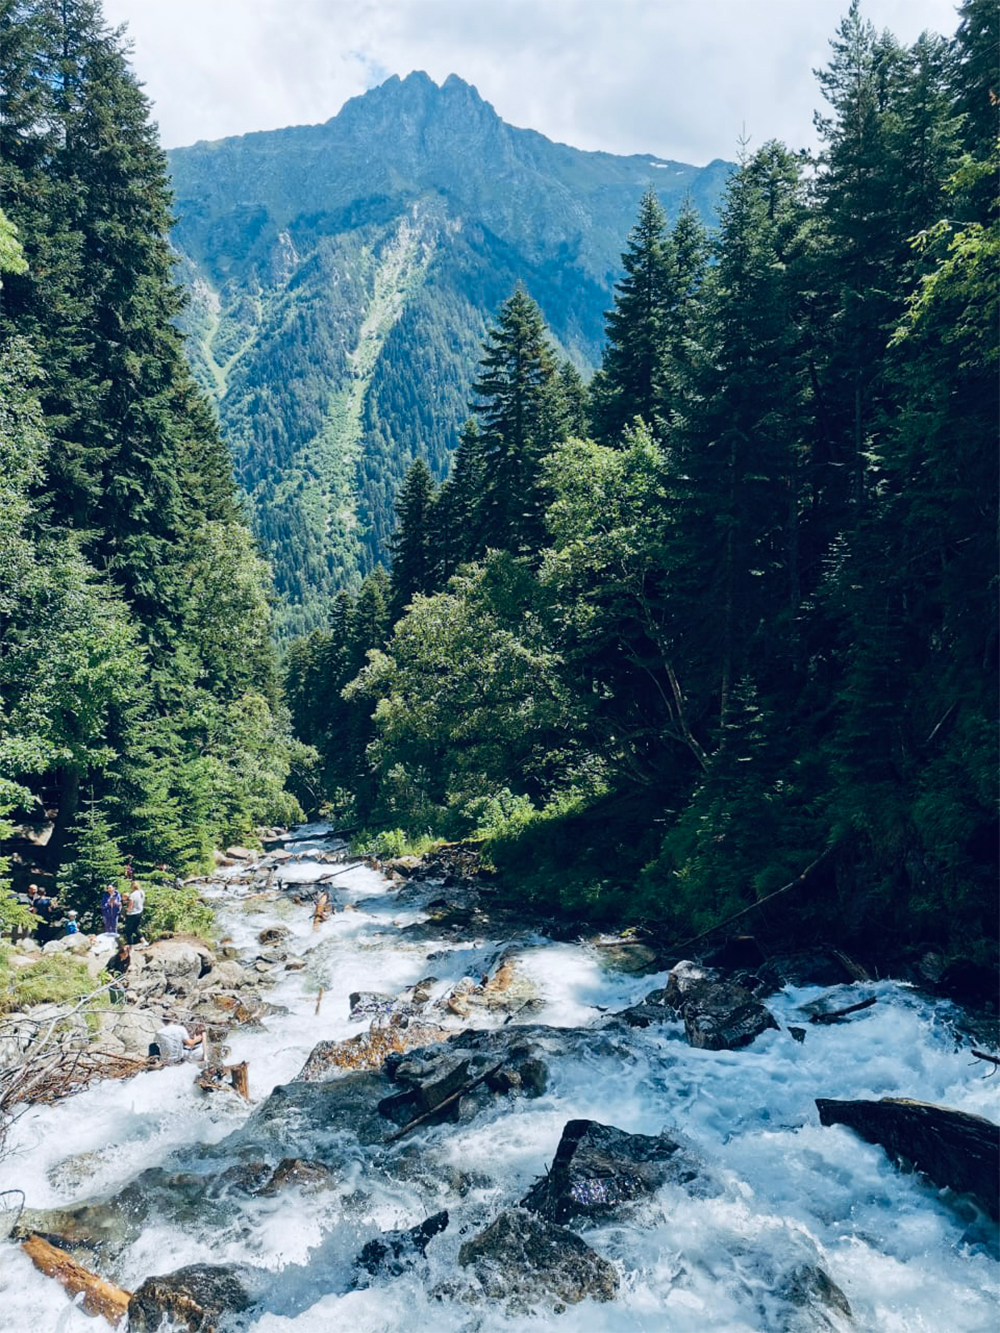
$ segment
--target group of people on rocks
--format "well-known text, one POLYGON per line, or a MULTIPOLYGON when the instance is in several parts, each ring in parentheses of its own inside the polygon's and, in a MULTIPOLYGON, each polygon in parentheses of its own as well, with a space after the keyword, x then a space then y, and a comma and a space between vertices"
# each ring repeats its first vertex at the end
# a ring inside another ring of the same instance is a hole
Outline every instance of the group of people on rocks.
POLYGON ((117 935, 119 926, 119 920, 124 906, 124 939, 130 945, 139 942, 142 936, 142 922, 145 909, 145 892, 134 878, 129 878, 130 887, 124 898, 115 883, 107 884, 102 893, 100 907, 105 933, 117 935))
MULTIPOLYGON (((125 1003, 132 946, 144 942, 143 927, 147 894, 136 879, 132 863, 128 861, 123 870, 124 892, 116 882, 108 882, 100 892, 100 914, 105 934, 115 936, 117 948, 104 967, 112 980, 107 992, 112 1003, 125 1003)), ((155 1034, 156 1040, 149 1045, 149 1059, 153 1067, 177 1063, 186 1059, 205 1058, 204 1027, 195 1024, 191 1032, 179 1021, 169 1019, 155 1034)), ((58 900, 33 882, 22 899, 35 919, 32 932, 42 945, 62 934, 70 936, 80 933, 78 913, 74 909, 63 912, 58 900)), ((167 865, 160 865, 160 873, 167 874, 167 865)), ((175 888, 181 884, 180 879, 174 879, 175 888)))

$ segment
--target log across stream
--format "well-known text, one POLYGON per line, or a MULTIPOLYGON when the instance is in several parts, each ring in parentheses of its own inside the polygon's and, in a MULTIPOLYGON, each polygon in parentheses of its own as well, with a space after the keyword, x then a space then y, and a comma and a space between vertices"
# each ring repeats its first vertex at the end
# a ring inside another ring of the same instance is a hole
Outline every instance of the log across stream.
MULTIPOLYGON (((820 987, 788 988, 764 999, 777 1024, 740 1050, 695 1050, 677 1018, 635 1027, 612 1017, 667 983, 666 975, 615 971, 605 950, 519 933, 503 939, 436 928, 430 906, 447 889, 394 885, 359 866, 328 882, 334 914, 314 927, 312 905, 294 901, 288 885, 315 883, 329 866, 309 858, 327 848, 322 829, 307 830, 266 891, 220 878, 209 885, 223 933, 252 961, 261 931, 280 928, 285 955, 264 1024, 232 1033, 227 1064, 248 1063, 250 1098, 198 1091, 189 1065, 104 1084, 20 1118, 0 1167, 0 1189, 19 1189, 49 1238, 114 1287, 138 1293, 148 1278, 199 1263, 230 1266, 248 1296, 222 1318, 256 1333, 387 1333, 432 1325, 438 1333, 556 1328, 581 1333, 792 1333, 800 1329, 861 1329, 885 1333, 978 1333, 994 1327, 999 1292, 995 1226, 842 1125, 821 1126, 815 1099, 913 1098, 998 1120, 999 1082, 955 1040, 949 1007, 891 981, 867 982, 852 999, 878 999, 843 1023, 809 1025, 807 1008, 824 994, 820 987), (578 1142, 599 1162, 622 1142, 642 1146, 642 1166, 616 1180, 592 1166, 599 1189, 579 1198, 562 1275, 547 1289, 526 1289, 505 1254, 535 1255, 555 1241, 518 1202, 553 1194, 536 1186, 554 1164, 573 1192, 568 1164, 578 1142), (340 1045, 396 1017, 373 1049, 399 1049, 395 1081, 365 1066, 364 1044, 340 1045), (407 1056, 410 1024, 427 1041, 454 1034, 447 1059, 407 1056), (295 1082, 319 1042, 310 1067, 324 1083, 295 1082), (586 1130, 586 1120, 624 1132, 586 1130)), ((0 1328, 74 1333, 110 1327, 86 1312, 13 1241, 0 1245, 0 1328)))

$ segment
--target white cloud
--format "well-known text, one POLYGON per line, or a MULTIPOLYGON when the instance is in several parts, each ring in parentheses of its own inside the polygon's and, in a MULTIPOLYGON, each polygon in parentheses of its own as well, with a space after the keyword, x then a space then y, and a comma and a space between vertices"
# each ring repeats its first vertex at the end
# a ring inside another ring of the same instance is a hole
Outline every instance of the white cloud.
MULTIPOLYGON (((645 153, 697 163, 733 155, 744 126, 754 144, 775 136, 797 147, 813 143, 811 115, 821 99, 811 69, 826 64, 831 38, 849 0, 494 0, 103 0, 108 21, 127 24, 135 46, 134 64, 152 99, 166 146, 284 126, 322 121, 337 113, 344 101, 392 74, 423 68, 440 83, 452 71, 475 85, 505 119, 580 147, 623 153, 645 153)), ((911 42, 925 27, 951 35, 957 20, 951 0, 868 0, 864 10, 874 23, 911 42)))

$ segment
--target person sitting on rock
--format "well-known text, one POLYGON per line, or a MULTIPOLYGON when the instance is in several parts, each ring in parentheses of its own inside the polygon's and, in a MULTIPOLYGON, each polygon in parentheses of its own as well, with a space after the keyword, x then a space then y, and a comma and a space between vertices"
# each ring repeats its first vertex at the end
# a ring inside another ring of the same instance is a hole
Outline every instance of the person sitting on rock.
POLYGON ((117 951, 107 963, 105 969, 114 979, 114 983, 109 989, 109 998, 114 1003, 124 1003, 127 985, 126 974, 129 970, 131 965, 131 953, 130 946, 122 939, 118 945, 117 951))
POLYGON ((196 1035, 191 1035, 182 1023, 168 1023, 156 1033, 156 1040, 149 1045, 149 1056, 152 1061, 158 1061, 160 1065, 181 1063, 186 1059, 199 1058, 191 1053, 199 1046, 203 1045, 203 1033, 198 1031, 196 1035))

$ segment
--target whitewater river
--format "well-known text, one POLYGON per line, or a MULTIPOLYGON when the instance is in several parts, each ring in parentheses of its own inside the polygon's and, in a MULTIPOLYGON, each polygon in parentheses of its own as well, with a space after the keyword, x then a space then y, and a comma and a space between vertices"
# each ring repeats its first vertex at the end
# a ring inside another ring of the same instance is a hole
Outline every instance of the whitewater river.
MULTIPOLYGON (((985 1333, 997 1329, 998 1271, 988 1233, 972 1231, 926 1182, 893 1168, 883 1151, 841 1127, 820 1128, 814 1098, 914 1097, 998 1119, 1000 1077, 988 1081, 950 1034, 946 1009, 891 981, 871 985, 879 1003, 841 1026, 811 1027, 801 1046, 785 1030, 820 989, 788 990, 766 1001, 781 1026, 742 1051, 713 1053, 688 1047, 680 1023, 599 1035, 607 1012, 626 1007, 665 982, 665 974, 636 977, 608 970, 595 948, 521 938, 519 967, 533 979, 543 1004, 530 1023, 595 1030, 592 1043, 551 1059, 549 1089, 535 1100, 497 1097, 471 1121, 419 1130, 393 1151, 342 1135, 325 1156, 337 1173, 333 1189, 311 1194, 292 1189, 223 1206, 197 1203, 152 1219, 103 1274, 131 1290, 149 1275, 197 1262, 250 1264, 267 1274, 265 1308, 248 1323, 256 1333, 376 1333, 431 1328, 438 1333, 555 1328, 571 1333, 654 1331, 742 1333, 849 1327, 881 1333, 985 1333), (575 1229, 620 1271, 620 1292, 612 1304, 584 1302, 558 1314, 515 1315, 430 1294, 435 1285, 457 1277, 457 1248, 503 1208, 516 1202, 551 1161, 563 1127, 571 1118, 591 1118, 640 1134, 681 1131, 710 1167, 716 1185, 694 1197, 681 1186, 668 1186, 622 1221, 575 1229), (353 1258, 379 1230, 412 1226, 445 1207, 452 1225, 427 1248, 429 1268, 352 1291, 353 1258), (855 1322, 790 1324, 770 1296, 783 1274, 800 1262, 818 1263, 849 1297, 855 1322)), ((356 989, 395 993, 433 972, 441 995, 460 977, 487 972, 506 940, 408 940, 399 929, 422 918, 419 901, 400 898, 380 875, 359 867, 333 880, 338 913, 314 933, 307 908, 283 898, 249 899, 252 889, 213 885, 221 933, 250 950, 260 929, 278 923, 293 932, 280 946, 306 961, 266 995, 289 1012, 268 1018, 267 1030, 232 1034, 232 1060, 247 1059, 254 1102, 296 1075, 316 1041, 353 1036, 368 1024, 349 1020, 348 994, 356 989)), ((99 1085, 56 1106, 30 1112, 16 1125, 12 1153, 0 1165, 0 1188, 22 1188, 31 1207, 54 1207, 114 1194, 146 1167, 218 1172, 231 1160, 223 1143, 249 1116, 238 1098, 200 1095, 187 1065, 99 1085)), ((66 1333, 108 1327, 83 1313, 12 1244, 0 1245, 0 1329, 66 1333)), ((328 868, 306 861, 283 868, 285 879, 311 880, 328 868)), ((319 835, 293 849, 327 846, 319 835)))

